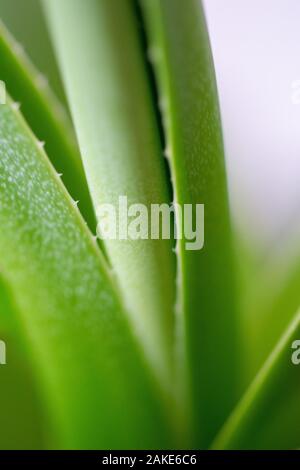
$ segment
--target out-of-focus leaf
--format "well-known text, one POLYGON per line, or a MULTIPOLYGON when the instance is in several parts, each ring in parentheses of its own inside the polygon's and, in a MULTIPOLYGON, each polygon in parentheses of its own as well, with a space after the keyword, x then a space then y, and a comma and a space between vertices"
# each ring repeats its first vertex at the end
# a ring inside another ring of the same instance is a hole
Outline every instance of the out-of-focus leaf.
POLYGON ((43 14, 40 0, 0 0, 0 18, 11 32, 21 43, 29 54, 32 61, 44 75, 46 75, 52 88, 61 101, 65 103, 65 98, 62 85, 59 74, 48 33, 43 14))
POLYGON ((13 329, 14 322, 14 318, 11 314, 11 305, 10 298, 7 286, 5 281, 2 274, 1 276, 0 274, 0 329, 3 331, 13 329))
POLYGON ((66 114, 49 87, 46 80, 35 68, 29 60, 21 46, 15 40, 6 29, 4 25, 0 22, 0 79, 5 82, 7 88, 15 100, 21 103, 23 113, 37 137, 40 141, 44 141, 46 150, 57 171, 63 174, 62 178, 73 198, 80 201, 79 207, 93 230, 95 229, 95 220, 81 160, 72 130, 66 114))
POLYGON ((179 327, 184 342, 185 362, 191 387, 192 417, 196 439, 194 446, 207 446, 233 406, 236 390, 236 364, 237 358, 236 311, 233 272, 233 262, 222 139, 214 72, 206 26, 201 4, 198 0, 140 0, 148 29, 149 54, 156 72, 161 111, 167 138, 166 156, 169 157, 176 203, 185 204, 205 204, 205 247, 199 251, 188 251, 185 245, 188 240, 184 239, 178 243, 178 290, 179 327))
POLYGON ((47 417, 43 415, 43 402, 39 394, 26 352, 20 343, 18 335, 0 330, 0 335, 1 341, 5 341, 7 349, 7 363, 4 365, 0 365, 0 390, 1 412, 0 441, 0 449, 4 450, 15 449, 40 449, 45 448, 47 440, 53 438, 50 434, 50 429, 46 429, 44 425, 47 421, 47 417))
POLYGON ((256 377, 254 381, 237 407, 221 431, 213 444, 213 449, 294 449, 299 447, 300 437, 300 411, 299 402, 300 368, 292 362, 292 354, 296 353, 296 349, 292 349, 294 342, 300 340, 300 311, 295 317, 256 377))
MULTIPOLYGON (((110 203, 118 210, 119 196, 128 196, 128 204, 144 204, 150 210, 150 204, 169 203, 168 184, 155 116, 150 97, 150 90, 131 3, 127 0, 63 0, 46 0, 44 4, 62 72, 69 103, 96 212, 100 204, 110 203)), ((162 382, 168 387, 171 383, 170 375, 172 355, 175 291, 175 256, 172 252, 172 240, 150 240, 150 231, 148 239, 105 240, 107 252, 117 276, 136 333, 162 382)))
POLYGON ((171 446, 169 427, 159 389, 150 369, 132 335, 116 289, 98 247, 92 238, 79 212, 41 148, 19 113, 11 105, 9 100, 7 105, 0 105, 0 250, 1 270, 10 290, 24 337, 28 340, 30 355, 42 395, 47 405, 43 409, 50 419, 46 429, 54 429, 56 439, 52 445, 67 448, 124 448, 141 447, 146 448, 171 446))
POLYGON ((0 439, 0 449, 38 449, 44 447, 46 440, 46 431, 43 426, 44 420, 41 412, 42 406, 28 358, 28 352, 24 343, 23 338, 19 333, 15 309, 12 303, 10 293, 3 277, 0 277, 0 339, 5 345, 5 355, 6 363, 0 365, 0 392, 1 414, 0 439))
POLYGON ((299 254, 293 250, 290 255, 284 250, 281 254, 273 257, 256 276, 255 282, 250 290, 244 297, 244 304, 242 322, 242 338, 243 350, 241 354, 244 366, 242 381, 244 386, 250 383, 276 344, 282 333, 286 329, 294 314, 300 304, 300 271, 299 254))

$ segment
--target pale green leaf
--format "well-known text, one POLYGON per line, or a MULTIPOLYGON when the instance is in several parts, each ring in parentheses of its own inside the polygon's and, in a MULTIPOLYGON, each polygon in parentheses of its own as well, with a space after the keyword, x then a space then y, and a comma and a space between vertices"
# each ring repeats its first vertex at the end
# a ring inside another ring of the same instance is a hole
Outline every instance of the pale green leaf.
MULTIPOLYGON (((146 205, 149 210, 151 204, 170 203, 169 186, 159 139, 159 134, 151 101, 151 96, 131 2, 127 0, 87 0, 83 2, 79 0, 46 0, 44 3, 61 69, 96 213, 100 204, 109 203, 118 208, 119 196, 128 196, 128 204, 138 203, 146 205)), ((173 312, 175 300, 175 257, 172 251, 172 240, 153 240, 149 238, 142 240, 107 240, 105 244, 109 258, 114 269, 135 330, 156 372, 165 386, 170 387, 172 362, 173 336, 173 312)))
POLYGON ((2 23, 0 23, 0 80, 4 81, 9 92, 13 97, 15 101, 20 103, 23 113, 40 142, 45 142, 45 147, 49 156, 57 171, 62 174, 62 178, 73 198, 80 201, 79 206, 90 226, 94 229, 95 220, 81 160, 68 118, 64 110, 52 92, 45 77, 39 73, 26 55, 22 47, 11 35, 2 23))
POLYGON ((234 402, 236 392, 237 356, 236 312, 233 273, 233 265, 222 137, 214 72, 206 26, 201 4, 198 0, 183 1, 179 0, 142 0, 141 4, 147 26, 150 58, 156 71, 160 107, 166 134, 166 156, 169 157, 174 189, 175 199, 179 204, 205 204, 205 247, 198 251, 187 251, 185 239, 178 243, 178 311, 181 321, 177 328, 182 331, 183 345, 178 347, 183 353, 190 387, 195 445, 206 447, 228 414, 234 402))
POLYGON ((213 444, 214 449, 294 449, 299 447, 300 439, 300 411, 299 402, 300 368, 292 362, 292 356, 296 351, 293 347, 294 342, 300 340, 300 312, 298 312, 292 321, 261 369, 239 404, 230 417, 213 444))

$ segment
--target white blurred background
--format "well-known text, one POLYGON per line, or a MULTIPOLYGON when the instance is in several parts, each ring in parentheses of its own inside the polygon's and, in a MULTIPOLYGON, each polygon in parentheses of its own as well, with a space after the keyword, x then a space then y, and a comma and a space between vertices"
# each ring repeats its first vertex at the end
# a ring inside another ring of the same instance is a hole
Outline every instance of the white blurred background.
POLYGON ((300 0, 204 0, 205 7, 215 63, 224 133, 231 203, 235 218, 244 235, 259 244, 263 251, 275 248, 289 241, 300 227, 300 68, 300 0))

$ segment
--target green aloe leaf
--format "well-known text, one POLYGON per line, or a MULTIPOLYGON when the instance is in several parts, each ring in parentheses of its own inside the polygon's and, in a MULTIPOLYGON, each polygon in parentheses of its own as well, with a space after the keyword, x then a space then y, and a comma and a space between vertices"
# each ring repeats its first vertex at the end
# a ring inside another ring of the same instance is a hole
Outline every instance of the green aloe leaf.
POLYGON ((94 229, 95 220, 81 160, 68 118, 64 110, 52 92, 44 76, 39 73, 26 55, 22 47, 11 35, 2 23, 0 23, 0 78, 6 85, 14 99, 21 104, 23 113, 40 142, 45 142, 45 147, 48 154, 57 171, 63 174, 63 180, 74 199, 80 201, 79 206, 90 226, 94 229))
POLYGON ((1 416, 0 443, 0 450, 17 449, 41 449, 46 447, 49 436, 45 424, 48 418, 43 414, 44 407, 28 356, 27 351, 20 342, 20 337, 11 331, 7 331, 0 329, 1 340, 7 345, 7 364, 1 366, 0 383, 1 416))
POLYGON ((11 449, 15 448, 24 449, 38 449, 45 446, 46 438, 46 431, 44 427, 44 417, 41 411, 42 405, 28 357, 28 351, 22 334, 20 334, 19 327, 16 316, 15 307, 12 302, 12 297, 6 282, 1 275, 0 284, 0 337, 2 342, 4 341, 6 352, 5 356, 6 362, 5 366, 1 365, 0 382, 1 421, 0 432, 0 449, 11 449))
POLYGON ((53 430, 53 445, 65 448, 124 448, 141 447, 146 448, 171 446, 168 422, 159 387, 153 377, 150 369, 132 335, 115 286, 99 249, 86 226, 74 202, 69 196, 43 150, 21 116, 8 100, 8 104, 0 106, 0 267, 18 314, 18 322, 30 349, 30 355, 45 405, 43 409, 49 417, 49 423, 45 428, 53 430))
POLYGON ((229 221, 223 147, 214 72, 206 26, 201 3, 197 0, 186 2, 179 0, 140 0, 147 26, 150 58, 156 73, 160 104, 167 140, 165 155, 169 158, 176 202, 180 204, 205 204, 205 241, 203 250, 187 251, 185 239, 178 243, 178 297, 179 329, 182 333, 184 357, 190 383, 194 431, 197 436, 195 445, 207 446, 233 406, 236 389, 237 334, 231 234, 229 221))
MULTIPOLYGON (((119 196, 127 196, 129 204, 144 204, 150 211, 150 204, 170 203, 169 189, 163 156, 161 151, 158 131, 143 57, 131 2, 127 0, 87 0, 83 2, 79 0, 49 1, 45 0, 44 4, 61 69, 96 213, 100 204, 108 203, 118 208, 119 196)), ((175 293, 175 256, 172 251, 172 240, 153 240, 149 239, 135 240, 106 240, 107 253, 114 269, 135 330, 156 372, 164 384, 170 386, 170 371, 172 367, 172 354, 175 293)))
POLYGON ((1 272, 0 279, 0 326, 2 330, 6 331, 12 329, 14 324, 13 319, 13 315, 11 315, 11 311, 12 309, 10 300, 10 296, 8 288, 2 273, 1 272))
POLYGON ((2 20, 8 29, 23 45, 33 62, 42 73, 46 75, 53 90, 60 100, 65 104, 65 97, 60 77, 53 50, 47 29, 44 18, 40 0, 0 0, 0 15, 2 20))
POLYGON ((300 375, 299 366, 295 365, 292 360, 293 353, 299 357, 294 342, 299 342, 300 336, 300 312, 298 312, 261 369, 241 401, 226 423, 213 444, 213 448, 220 449, 288 449, 299 448, 300 440, 300 416, 299 397, 300 375))
POLYGON ((268 356, 270 352, 275 346, 279 338, 293 317, 295 312, 300 304, 300 293, 299 289, 300 277, 300 272, 299 253, 294 254, 292 259, 284 253, 277 259, 271 260, 256 279, 257 284, 252 293, 246 297, 243 320, 244 367, 244 382, 248 384, 253 378, 268 356))

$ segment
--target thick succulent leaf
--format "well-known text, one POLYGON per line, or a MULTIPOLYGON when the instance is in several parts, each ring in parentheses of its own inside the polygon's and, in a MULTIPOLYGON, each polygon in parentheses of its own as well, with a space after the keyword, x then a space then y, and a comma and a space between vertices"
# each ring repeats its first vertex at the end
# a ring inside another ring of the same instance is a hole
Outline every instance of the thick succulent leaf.
POLYGON ((0 335, 1 341, 5 341, 7 352, 7 360, 6 364, 0 366, 0 389, 1 411, 0 444, 0 450, 17 449, 41 449, 46 447, 48 438, 48 430, 45 426, 48 417, 43 414, 44 405, 39 392, 26 350, 20 341, 20 337, 10 330, 8 331, 0 329, 0 335))
POLYGON ((75 199, 80 201, 79 206, 91 228, 95 229, 95 220, 81 160, 70 124, 66 114, 49 87, 47 81, 35 68, 26 55, 21 45, 16 42, 1 22, 0 25, 0 79, 5 82, 7 88, 15 100, 21 104, 23 113, 37 137, 40 141, 44 141, 46 150, 57 171, 63 174, 63 180, 69 191, 75 199))
POLYGON ((47 428, 52 428, 56 439, 51 445, 66 448, 119 448, 171 446, 169 439, 169 430, 158 387, 146 362, 129 329, 126 316, 120 304, 118 292, 110 276, 98 247, 92 238, 76 206, 69 196, 42 149, 17 110, 9 104, 0 106, 0 266, 16 306, 20 325, 30 347, 30 354, 43 398, 47 404, 44 408, 51 422, 47 428))
POLYGON ((194 445, 207 446, 233 405, 235 395, 237 350, 236 345, 236 314, 233 273, 233 265, 222 139, 214 72, 206 26, 201 4, 198 0, 183 1, 179 0, 140 0, 148 29, 149 55, 156 72, 160 105, 167 138, 166 156, 169 157, 176 202, 195 205, 201 203, 205 205, 205 247, 199 251, 188 251, 185 245, 188 240, 184 239, 178 244, 178 305, 185 355, 185 361, 191 386, 194 428, 198 437, 194 445))
POLYGON ((300 312, 298 312, 251 385, 243 398, 215 440, 213 447, 217 449, 292 449, 299 448, 300 438, 300 412, 299 401, 300 379, 300 368, 292 362, 292 355, 300 356, 293 347, 300 338, 300 312))
POLYGON ((52 88, 61 101, 65 103, 65 98, 62 85, 60 78, 58 69, 51 44, 41 6, 40 0, 0 0, 0 17, 9 30, 21 43, 29 54, 31 59, 41 72, 46 75, 52 88))
MULTIPOLYGON (((169 203, 169 197, 166 170, 160 147, 159 134, 150 97, 150 91, 131 2, 114 0, 63 0, 44 0, 46 11, 64 80, 70 107, 96 212, 100 204, 109 203, 118 208, 119 196, 127 196, 129 205, 134 203, 145 204, 149 210, 151 204, 169 203)), ((106 240, 107 252, 118 279, 134 327, 157 373, 165 384, 170 384, 170 369, 173 334, 173 310, 175 299, 175 256, 172 250, 172 240, 153 240, 149 239, 106 240)))
POLYGON ((12 312, 9 290, 7 284, 4 278, 2 272, 0 275, 0 328, 4 331, 10 330, 13 329, 14 325, 13 315, 11 315, 11 310, 12 312))
POLYGON ((12 302, 12 297, 7 285, 2 275, 0 279, 0 336, 1 342, 5 344, 5 357, 6 363, 0 365, 0 392, 1 414, 0 439, 0 449, 10 449, 14 448, 23 449, 38 449, 44 447, 46 440, 46 433, 43 425, 44 421, 42 413, 42 406, 28 358, 28 352, 23 340, 23 336, 19 332, 15 308, 12 302))
POLYGON ((260 276, 256 276, 256 287, 246 296, 243 319, 242 326, 243 324, 244 366, 243 382, 247 384, 251 381, 268 356, 270 352, 275 346, 282 333, 287 327, 300 303, 300 272, 299 253, 293 254, 293 260, 284 252, 282 257, 272 260, 262 271, 260 276))

